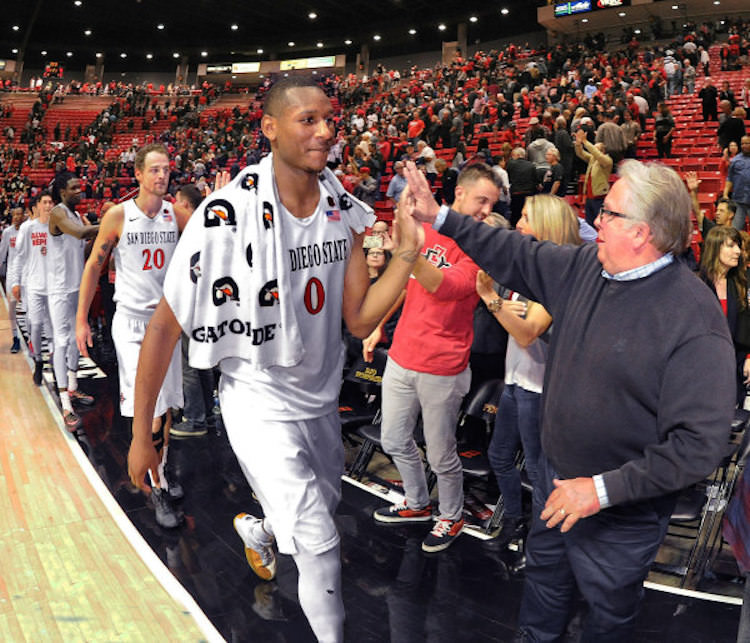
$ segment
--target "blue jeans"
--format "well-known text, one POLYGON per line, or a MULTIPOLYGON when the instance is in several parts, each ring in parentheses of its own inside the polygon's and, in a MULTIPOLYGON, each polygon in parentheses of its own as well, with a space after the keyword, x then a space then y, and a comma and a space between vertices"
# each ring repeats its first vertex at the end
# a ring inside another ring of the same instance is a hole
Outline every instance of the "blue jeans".
POLYGON ((504 502, 505 516, 519 519, 522 515, 522 493, 520 473, 514 464, 519 445, 522 445, 526 462, 526 469, 532 485, 536 486, 537 472, 537 463, 541 450, 541 442, 539 420, 539 412, 541 395, 512 384, 507 384, 502 392, 497 412, 494 431, 488 450, 488 458, 496 477, 504 502))
POLYGON ((213 396, 214 386, 214 378, 212 369, 196 369, 188 365, 188 336, 182 335, 182 355, 183 395, 184 399, 183 416, 185 421, 190 427, 200 429, 215 429, 215 417, 213 412, 214 400, 213 396))

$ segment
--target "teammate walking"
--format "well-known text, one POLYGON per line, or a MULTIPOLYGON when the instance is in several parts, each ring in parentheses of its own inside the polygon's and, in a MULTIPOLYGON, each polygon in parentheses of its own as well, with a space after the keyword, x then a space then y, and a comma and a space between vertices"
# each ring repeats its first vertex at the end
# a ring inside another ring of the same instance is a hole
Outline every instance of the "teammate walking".
MULTIPOLYGON (((116 274, 114 298, 117 306, 112 325, 112 335, 117 355, 120 390, 120 412, 123 417, 132 418, 134 413, 134 390, 137 362, 146 327, 162 295, 162 288, 167 267, 177 244, 179 231, 185 221, 163 197, 167 192, 170 173, 168 151, 160 144, 148 144, 137 151, 135 162, 135 176, 141 189, 136 197, 110 208, 102 218, 101 227, 84 270, 76 317, 76 337, 79 350, 85 355, 93 344, 88 314, 101 271, 107 266, 110 253, 114 253, 116 274)), ((161 454, 167 440, 170 420, 169 407, 178 408, 183 405, 180 359, 180 352, 175 350, 171 355, 170 366, 149 424, 154 452, 161 454)), ((171 506, 166 495, 158 487, 153 494, 157 522, 163 527, 176 527, 182 518, 171 506)))
POLYGON ((93 397, 78 390, 77 373, 79 353, 76 343, 74 323, 78 294, 84 262, 84 250, 87 240, 96 237, 98 226, 89 225, 74 209, 81 199, 80 181, 73 173, 63 172, 55 178, 52 197, 60 202, 50 212, 48 243, 48 270, 47 291, 56 358, 53 365, 66 428, 73 431, 82 423, 72 407, 72 401, 89 406, 94 403, 93 397))
POLYGON ((43 328, 47 331, 48 339, 52 340, 51 325, 48 302, 48 227, 53 201, 48 192, 42 192, 32 204, 32 209, 37 211, 38 216, 25 222, 20 226, 16 242, 16 255, 9 267, 7 282, 16 301, 20 301, 22 296, 21 287, 23 283, 23 298, 26 307, 31 356, 35 362, 33 377, 34 382, 38 387, 42 382, 43 364, 41 350, 43 328))
MULTIPOLYGON (((22 208, 16 207, 11 210, 11 225, 4 229, 0 241, 0 277, 1 275, 7 288, 7 280, 8 268, 13 262, 16 252, 16 242, 19 229, 24 221, 24 212, 22 208)), ((17 330, 16 311, 17 301, 9 287, 8 290, 8 304, 9 318, 13 339, 10 353, 17 353, 20 349, 20 341, 17 330)))

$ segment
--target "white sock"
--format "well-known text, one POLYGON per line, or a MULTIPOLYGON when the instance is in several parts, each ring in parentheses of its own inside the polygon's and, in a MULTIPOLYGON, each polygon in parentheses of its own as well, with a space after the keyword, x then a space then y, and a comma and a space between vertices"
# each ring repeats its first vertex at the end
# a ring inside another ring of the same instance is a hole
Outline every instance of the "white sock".
POLYGON ((67 371, 68 383, 68 390, 75 391, 78 389, 77 375, 75 371, 69 370, 67 371))
POLYGON ((59 390, 59 395, 61 402, 62 407, 64 411, 73 411, 72 406, 68 392, 66 389, 59 390))
POLYGON ((340 643, 343 639, 344 609, 341 588, 341 573, 340 548, 338 544, 332 549, 320 554, 315 554, 301 549, 293 556, 299 572, 298 592, 300 604, 317 639, 322 643, 340 643))
POLYGON ((159 471, 159 485, 161 488, 166 490, 168 487, 167 480, 167 476, 164 475, 164 468, 167 463, 167 445, 165 444, 161 449, 161 461, 159 462, 159 466, 157 470, 159 471))
POLYGON ((257 526, 259 533, 256 534, 263 543, 272 542, 275 536, 271 523, 269 522, 267 518, 263 518, 261 522, 257 524, 257 526))

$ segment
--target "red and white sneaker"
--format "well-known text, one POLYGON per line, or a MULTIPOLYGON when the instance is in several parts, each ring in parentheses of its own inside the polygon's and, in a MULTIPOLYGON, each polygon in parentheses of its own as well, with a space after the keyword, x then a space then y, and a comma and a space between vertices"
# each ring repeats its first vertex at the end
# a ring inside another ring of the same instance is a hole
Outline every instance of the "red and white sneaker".
POLYGON ((407 506, 406 501, 402 502, 404 503, 382 508, 375 510, 373 516, 376 521, 387 523, 427 522, 432 520, 432 510, 429 504, 426 508, 420 509, 412 509, 407 506))
POLYGON ((439 519, 436 523, 432 530, 423 542, 422 547, 423 551, 432 553, 442 551, 451 545, 461 532, 464 526, 464 519, 455 520, 439 519))
POLYGON ((67 411, 63 410, 63 419, 65 427, 69 432, 75 432, 82 424, 80 417, 73 411, 67 411))

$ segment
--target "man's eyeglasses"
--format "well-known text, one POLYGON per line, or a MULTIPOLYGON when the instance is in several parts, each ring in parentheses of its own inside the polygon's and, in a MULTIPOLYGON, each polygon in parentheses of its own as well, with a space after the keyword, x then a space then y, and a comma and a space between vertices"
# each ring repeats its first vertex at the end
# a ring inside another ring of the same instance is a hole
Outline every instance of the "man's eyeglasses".
POLYGON ((632 217, 626 214, 619 212, 611 210, 602 206, 598 212, 598 216, 602 221, 605 215, 609 216, 611 221, 611 218, 616 218, 631 219, 632 217))

